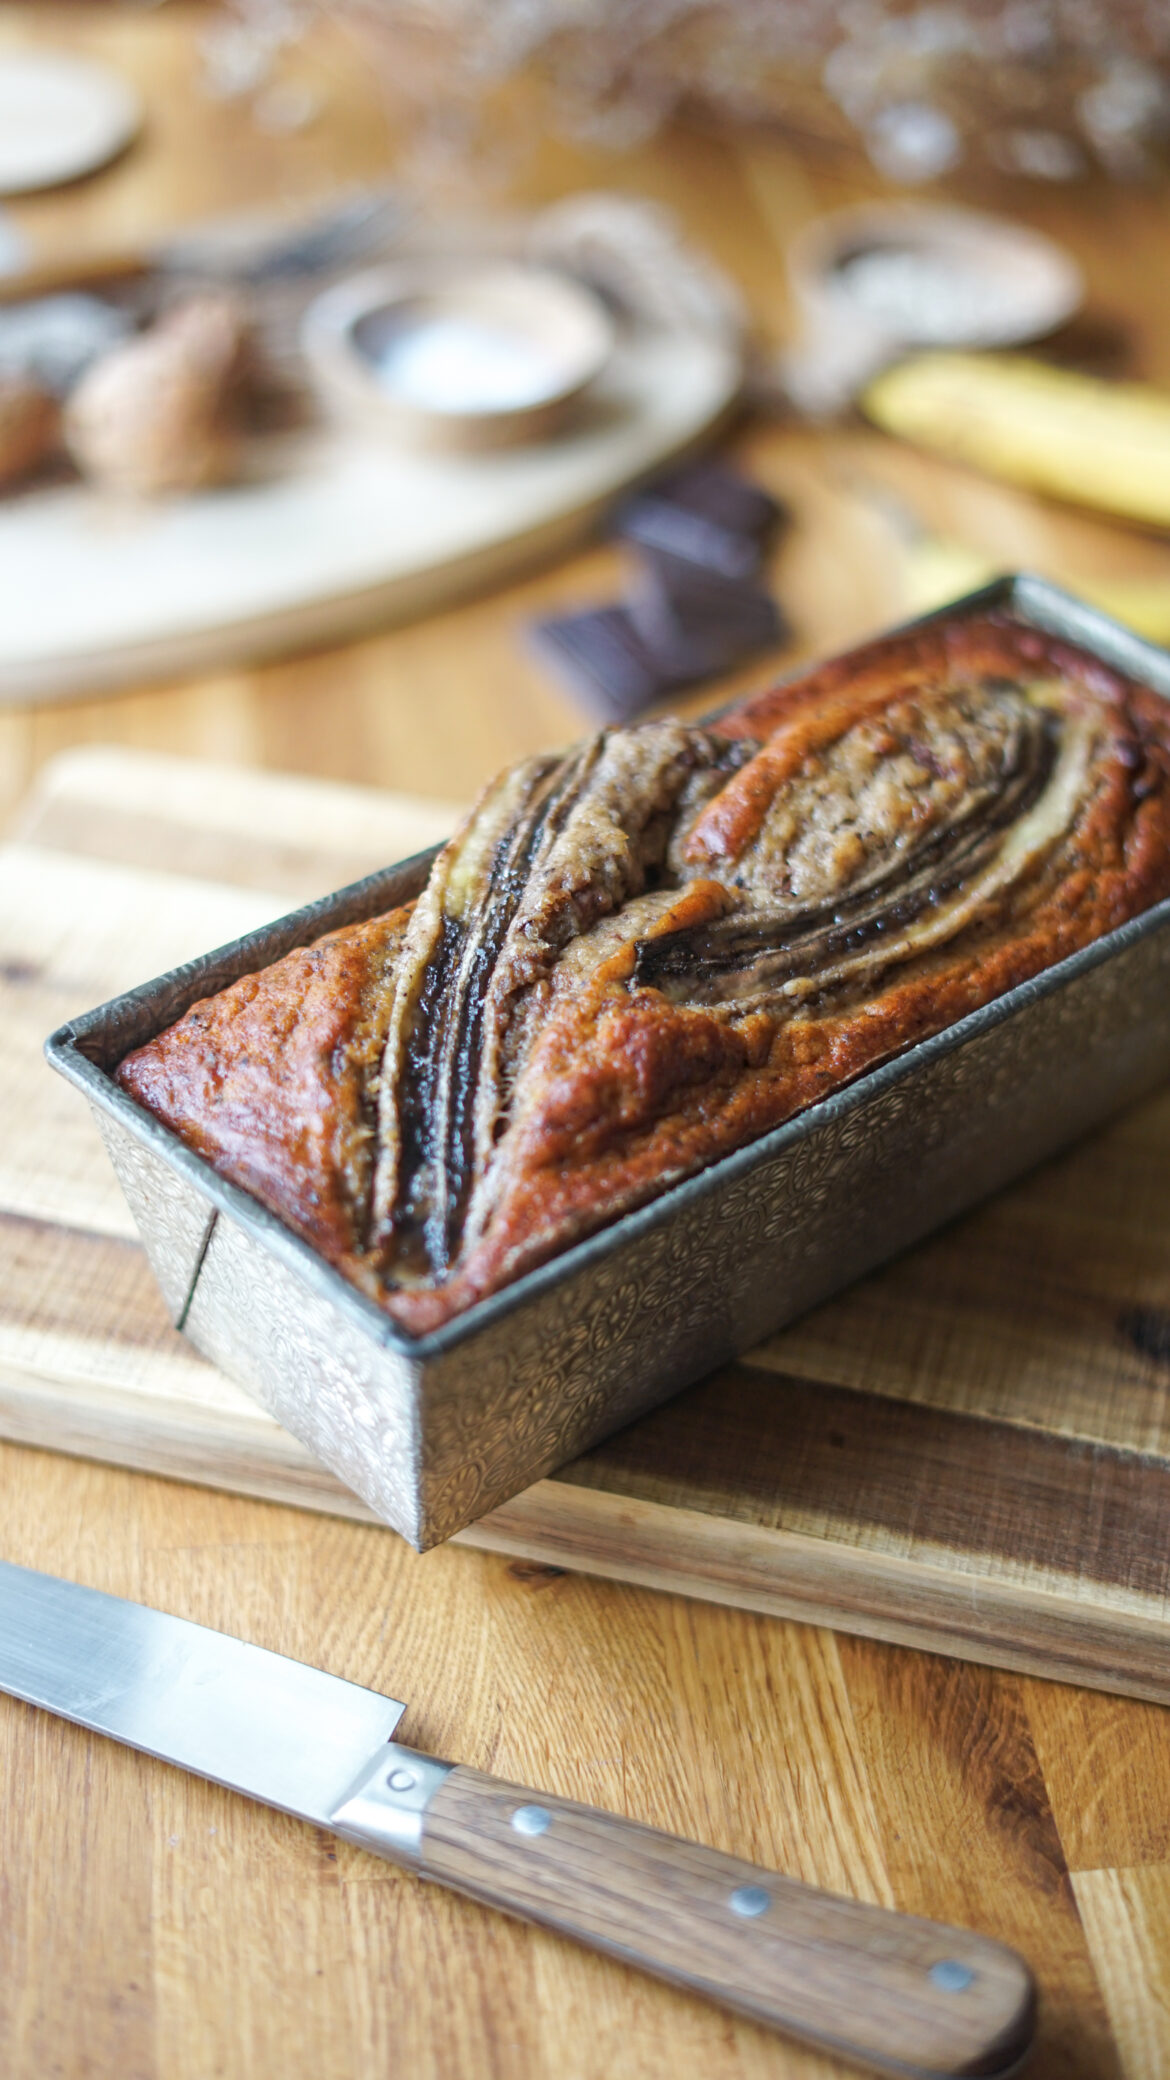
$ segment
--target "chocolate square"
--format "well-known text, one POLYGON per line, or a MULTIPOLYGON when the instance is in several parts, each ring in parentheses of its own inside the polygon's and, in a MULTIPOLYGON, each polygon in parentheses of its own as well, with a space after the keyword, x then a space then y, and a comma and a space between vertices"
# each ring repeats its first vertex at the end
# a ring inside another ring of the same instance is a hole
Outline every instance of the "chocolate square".
POLYGON ((649 487, 659 495, 700 514, 729 531, 751 536, 762 542, 769 537, 782 516, 784 507, 767 490, 727 465, 706 459, 685 464, 649 487))
POLYGON ((530 632, 535 646, 583 709, 604 725, 628 722, 677 683, 642 637, 625 607, 615 604, 537 621, 530 632))
POLYGON ((628 722, 667 693, 714 676, 783 641, 789 632, 773 599, 758 588, 737 588, 720 609, 674 613, 670 599, 642 591, 627 605, 604 606, 537 622, 532 629, 533 643, 584 710, 606 725, 628 722))
POLYGON ((718 673, 757 651, 783 643, 791 632, 774 598, 759 585, 723 579, 704 567, 646 549, 640 557, 641 570, 628 607, 635 628, 665 668, 673 674, 691 679, 718 673))
POLYGON ((732 579, 749 578, 759 570, 766 544, 784 512, 772 495, 722 465, 706 462, 691 464, 656 481, 619 508, 614 529, 620 536, 653 550, 662 551, 732 579))

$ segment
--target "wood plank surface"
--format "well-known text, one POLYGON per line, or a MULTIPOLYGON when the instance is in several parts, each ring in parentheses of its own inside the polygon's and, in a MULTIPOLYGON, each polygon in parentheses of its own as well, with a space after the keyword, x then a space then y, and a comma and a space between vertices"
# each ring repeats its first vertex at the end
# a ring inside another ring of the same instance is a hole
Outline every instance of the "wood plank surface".
MULTIPOLYGON (((1042 1985, 1037 2080, 1164 2080, 1170 2069, 1165 1958, 1170 1954, 1170 1719, 1155 1706, 452 1544, 420 1559, 376 1527, 9 1444, 0 1448, 0 1545, 5 1556, 151 1601, 413 1700, 403 1737, 466 1762, 683 1832, 854 1896, 966 1922, 1022 1947, 1042 1985)), ((346 2079, 403 2072, 428 2080, 826 2080, 845 2071, 545 1934, 502 1921, 285 1820, 0 1698, 0 2069, 20 2080, 346 2079)), ((1154 1192, 1162 1128, 1135 1117, 970 1221, 962 1266, 939 1240, 890 1273, 893 1312, 872 1281, 794 1330, 780 1373, 902 1402, 916 1366, 946 1379, 949 1409, 1010 1426, 1050 1364, 1063 1368, 1088 1496, 1095 1463, 1164 1436, 1168 1250, 1154 1192), (1071 1259, 1044 1244, 1050 1210, 1077 1184, 1071 1259)), ((44 763, 72 746, 114 744, 463 801, 500 762, 569 738, 580 719, 517 641, 526 617, 612 595, 625 563, 602 544, 503 593, 329 654, 0 719, 0 816, 11 813, 44 763)), ((0 7, 0 45, 43 39, 106 56, 133 74, 148 102, 142 141, 106 174, 5 211, 45 260, 95 251, 253 200, 306 197, 394 164, 375 81, 333 25, 278 62, 319 96, 318 117, 293 137, 254 124, 249 103, 208 98, 197 48, 211 12, 182 0, 151 8, 38 4, 0 7)), ((841 646, 902 610, 902 557, 874 485, 990 561, 1038 568, 1065 582, 1170 581, 1170 546, 988 483, 849 426, 814 432, 758 421, 738 434, 738 453, 797 513, 771 572, 797 627, 793 656, 841 646)), ((875 191, 865 172, 799 157, 780 137, 672 132, 627 154, 532 144, 513 125, 513 197, 536 205, 582 185, 622 186, 671 206, 740 282, 765 345, 785 333, 785 241, 813 212, 875 191)), ((1015 186, 969 198, 1007 207, 1068 243, 1085 267, 1094 322, 1122 337, 1135 372, 1170 381, 1170 296, 1163 191, 1015 186)), ((167 1342, 111 1179, 86 1162, 72 1108, 61 1160, 85 1248, 59 1330, 56 1434, 68 1443, 69 1365, 97 1322, 136 1320, 135 1344, 107 1335, 105 1392, 122 1394, 167 1342)), ((232 840, 231 886, 291 902, 302 896, 311 836, 299 814, 273 877, 271 831, 232 840)), ((36 1172, 20 1159, 25 1198, 0 1285, 24 1296, 26 1338, 40 1339, 36 1172)), ((701 1510, 625 1499, 626 1524, 651 1582, 672 1529, 692 1540, 701 1510)), ((757 1530, 720 1523, 706 1578, 757 1564, 757 1530)), ((167 881, 216 886, 202 808, 167 881)), ((201 1366, 175 1397, 176 1448, 189 1448, 188 1409, 215 1377, 201 1366)), ((156 864, 152 811, 124 814, 138 850, 107 859, 156 864)), ((362 853, 339 819, 326 833, 334 886, 362 853)), ((578 1547, 586 1559, 599 1490, 573 1485, 578 1547)), ((88 947, 74 932, 72 1008, 91 999, 88 947)), ((120 972, 135 980, 161 930, 156 909, 120 972)), ((9 1100, 0 1144, 28 1149, 21 1106, 9 1100)), ((32 1392, 28 1339, 3 1376, 32 1392)), ((313 1470, 288 1466, 286 1493, 305 1495, 313 1470)), ((773 1459, 783 1444, 787 1388, 779 1382, 773 1459)), ((974 1579, 968 1615, 983 1619, 990 1589, 974 1579)), ((6 1054, 20 997, 8 996, 0 1036, 6 1054)), ((967 1466, 967 1493, 982 1505, 981 1468, 967 1466)), ((46 950, 25 945, 17 978, 46 950)), ((758 682, 754 667, 714 692, 758 682)))
MULTIPOLYGON (((471 1528, 465 1539, 526 1558, 593 1571, 1166 1701, 1170 1699, 1170 1275, 1170 1097, 1158 1098, 924 1246, 620 1433, 471 1528)), ((275 1423, 173 1333, 82 1101, 43 1070, 39 1041, 61 1018, 280 910, 280 897, 322 892, 344 859, 353 872, 384 862, 449 828, 455 808, 316 785, 107 750, 68 754, 48 769, 0 863, 0 1046, 14 1113, 0 1176, 0 1434, 363 1518, 368 1512, 275 1423)))
MULTIPOLYGON (((0 815, 12 812, 44 760, 76 742, 115 742, 466 800, 500 763, 575 735, 580 717, 517 637, 528 617, 613 596, 628 567, 620 549, 602 543, 506 589, 344 649, 48 709, 0 713, 0 815)), ((278 136, 252 121, 249 99, 215 100, 201 90, 206 8, 177 0, 160 9, 40 0, 34 5, 0 5, 0 45, 36 37, 109 58, 136 78, 149 118, 139 144, 103 177, 10 205, 10 220, 44 261, 146 240, 171 226, 262 201, 292 204, 347 181, 384 177, 398 162, 372 74, 336 23, 281 60, 283 80, 309 85, 321 104, 318 118, 295 136, 278 136)), ((852 425, 812 431, 758 418, 736 436, 742 459, 793 506, 798 523, 777 548, 771 571, 796 628, 792 657, 844 646, 903 610, 899 537, 871 493, 894 490, 927 524, 957 537, 997 566, 1036 569, 1073 586, 1118 578, 1170 583, 1170 545, 1003 487, 852 425)), ((778 136, 671 131, 636 151, 603 152, 538 137, 519 108, 502 151, 455 190, 455 200, 539 205, 582 187, 608 186, 651 198, 676 211, 691 239, 710 250, 743 292, 764 351, 783 339, 790 319, 783 253, 790 235, 815 212, 872 196, 876 181, 860 165, 803 159, 778 136)), ((1165 263, 1165 200, 1157 191, 1017 183, 964 198, 1007 209, 1071 246, 1086 274, 1092 331, 1119 343, 1125 363, 1152 380, 1170 381, 1170 274, 1165 263)), ((719 695, 759 681, 752 665, 720 685, 719 695)), ((696 714, 712 700, 704 691, 688 703, 696 714)))
MULTIPOLYGON (((1170 1104, 1161 1098, 517 1499, 460 1540, 514 1556, 507 1580, 563 1596, 561 1569, 612 1576, 618 1662, 634 1713, 646 1683, 621 1615, 630 1598, 662 1587, 758 1613, 792 1615, 1013 1668, 1167 1697, 1170 1468, 1166 1411, 1170 1104)), ((67 754, 47 770, 0 862, 0 1059, 10 1100, 0 1164, 0 1435, 359 1519, 368 1513, 267 1416, 173 1333, 87 1112, 40 1062, 40 1038, 72 1010, 449 828, 455 807, 98 749, 67 754)), ((958 1744, 944 1774, 993 1774, 977 1798, 1027 1803, 1009 1819, 1025 1874, 1045 1869, 1043 1914, 1014 1910, 1010 1941, 1054 1946, 1070 2010, 1045 2013, 1053 2072, 1117 2071, 1113 2042, 1138 2047, 1126 2070, 1139 2074, 1160 1997, 1143 1979, 1170 1842, 1143 1775, 1125 1767, 1099 1785, 1099 1753, 1122 1750, 1136 1706, 1032 1684, 1040 1699, 1065 1696, 1069 1738, 1053 1742, 1051 1795, 1017 1689, 1004 1695, 991 1671, 894 1656, 906 1703, 896 1711, 861 1638, 831 1649, 881 1691, 868 1707, 875 1761, 865 1764, 863 1804, 888 1803, 905 1758, 918 1747, 923 1670, 958 1744), (1073 1892, 1057 1813, 1087 1864, 1073 1892), (1111 1974, 1105 2008, 1093 1960, 1099 1953, 1111 1974), (987 1761, 979 1741, 1007 1742, 1006 1759, 987 1761)), ((840 1819, 825 1811, 839 1888, 981 1925, 978 1882, 953 1906, 954 1870, 934 1893, 915 1894, 913 1867, 889 1877, 890 1844, 921 1831, 900 1787, 884 1832, 837 1866, 840 1819)), ((384 1529, 366 1528, 406 1586, 405 1605, 430 1628, 432 1572, 384 1529)), ((479 2072, 481 2051, 439 2036, 416 2046, 424 2071, 479 2072)), ((1170 1729, 1157 1712, 1134 1722, 1150 1777, 1170 1765, 1170 1729)), ((553 1667, 574 1715, 597 1707, 567 1638, 553 1667)), ((835 1772, 857 1768, 822 1724, 824 1650, 805 1695, 817 1746, 828 1737, 835 1772)), ((278 2054, 265 2029, 237 2014, 231 2026, 263 2065, 278 2054)), ((558 2070, 522 2032, 506 2040, 534 2072, 558 2070)), ((827 1870, 808 1853, 786 1827, 788 1870, 827 1870)), ((748 1672, 757 1710, 771 1711, 770 1678, 748 1672)), ((687 1606, 689 1638, 717 1617, 687 1606)), ((827 1796, 818 1752, 813 1804, 827 1796)), ((847 1743, 859 1740, 849 1693, 847 1743)))

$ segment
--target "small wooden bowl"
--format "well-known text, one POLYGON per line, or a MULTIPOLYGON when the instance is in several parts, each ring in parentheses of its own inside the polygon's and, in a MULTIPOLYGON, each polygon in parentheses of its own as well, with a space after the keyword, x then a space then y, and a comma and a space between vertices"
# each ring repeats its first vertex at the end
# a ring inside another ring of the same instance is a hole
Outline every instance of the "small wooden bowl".
POLYGON ((416 443, 450 449, 488 448, 541 438, 554 429, 608 360, 614 344, 614 326, 602 302, 583 286, 553 270, 509 263, 488 264, 443 260, 368 271, 327 290, 307 311, 302 330, 303 352, 327 402, 351 417, 360 416, 416 443))

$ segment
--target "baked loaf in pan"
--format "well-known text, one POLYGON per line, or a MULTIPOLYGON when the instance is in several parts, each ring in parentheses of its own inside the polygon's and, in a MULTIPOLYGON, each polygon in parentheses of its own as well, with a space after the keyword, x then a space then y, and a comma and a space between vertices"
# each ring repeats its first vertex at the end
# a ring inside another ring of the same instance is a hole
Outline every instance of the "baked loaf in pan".
POLYGON ((1008 614, 982 611, 888 638, 748 702, 707 728, 667 720, 607 732, 508 769, 490 785, 410 906, 334 932, 200 1003, 119 1066, 120 1085, 225 1175, 258 1197, 412 1333, 423 1333, 620 1215, 1170 895, 1170 708, 1158 695, 1008 614))

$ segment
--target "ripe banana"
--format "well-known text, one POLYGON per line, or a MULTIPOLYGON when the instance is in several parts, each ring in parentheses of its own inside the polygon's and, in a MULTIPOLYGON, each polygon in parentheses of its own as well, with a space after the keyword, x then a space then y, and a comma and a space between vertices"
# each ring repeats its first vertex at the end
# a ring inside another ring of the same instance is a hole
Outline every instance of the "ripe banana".
POLYGON ((1157 528, 1170 529, 1170 395, 1147 385, 1111 383, 1059 369, 1023 356, 938 352, 916 354, 879 375, 862 393, 862 408, 879 427, 1011 482, 1157 528))

